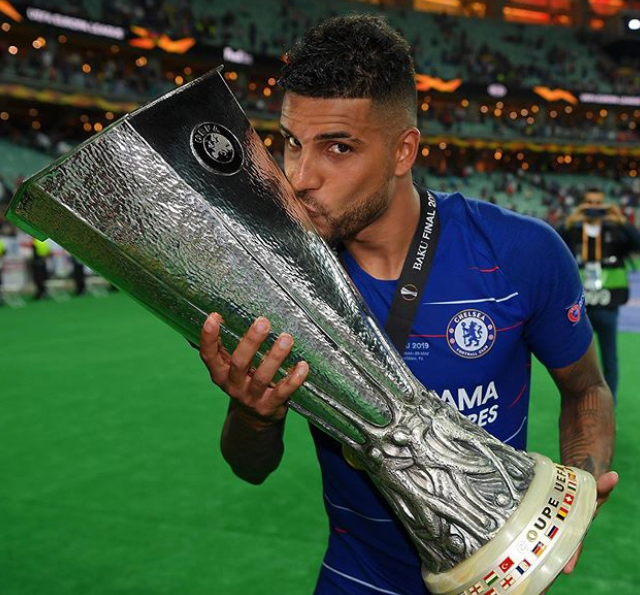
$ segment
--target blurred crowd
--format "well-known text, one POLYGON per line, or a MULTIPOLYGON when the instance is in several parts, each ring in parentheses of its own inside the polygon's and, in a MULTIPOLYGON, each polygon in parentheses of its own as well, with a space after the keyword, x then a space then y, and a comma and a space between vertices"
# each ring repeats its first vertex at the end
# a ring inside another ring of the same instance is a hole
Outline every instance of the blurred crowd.
MULTIPOLYGON (((522 48, 527 43, 523 36, 511 35, 504 39, 496 39, 496 46, 492 47, 487 43, 476 44, 470 40, 465 20, 443 14, 435 16, 439 24, 441 36, 425 40, 417 36, 411 42, 416 50, 414 58, 420 71, 431 72, 441 64, 455 64, 460 77, 467 78, 476 83, 487 84, 498 81, 508 86, 516 86, 529 79, 534 78, 551 86, 558 86, 576 75, 578 68, 576 61, 577 48, 561 47, 555 44, 545 48, 543 36, 537 37, 531 49, 546 52, 547 59, 543 62, 532 60, 527 64, 517 64, 503 49, 505 40, 522 48)), ((583 71, 584 79, 588 73, 583 71)))
MULTIPOLYGON (((636 93, 640 85, 640 58, 629 58, 614 64, 587 34, 570 31, 576 44, 551 41, 546 29, 501 23, 495 41, 477 42, 478 36, 470 33, 475 20, 387 8, 391 22, 402 28, 413 47, 418 70, 436 75, 441 64, 458 70, 458 74, 483 85, 498 80, 511 87, 537 78, 549 86, 566 87, 567 80, 584 79, 584 90, 594 90, 587 81, 588 63, 617 93, 636 93), (434 21, 439 35, 412 34, 416 18, 434 21), (517 56, 524 52, 532 56, 525 65, 517 56), (511 53, 504 47, 519 48, 511 53)), ((21 81, 28 85, 65 90, 141 104, 202 74, 208 67, 201 52, 191 70, 186 59, 158 52, 137 52, 115 43, 86 47, 60 35, 49 35, 38 48, 27 44, 11 54, 9 36, 0 36, 0 80, 21 81)), ((304 3, 300 0, 278 0, 260 9, 274 12, 268 26, 256 17, 256 0, 231 11, 229 2, 199 5, 190 0, 144 0, 136 4, 122 0, 93 2, 89 6, 82 0, 38 0, 38 7, 91 20, 96 19, 128 28, 132 24, 140 24, 155 34, 167 33, 173 40, 192 35, 207 44, 222 46, 241 39, 249 52, 276 55, 311 24, 319 10, 330 11, 339 4, 304 3)), ((484 105, 477 98, 444 100, 442 95, 433 100, 421 93, 420 128, 428 136, 493 139, 614 143, 637 143, 640 139, 640 109, 600 109, 541 102, 535 109, 524 100, 493 101, 484 105)), ((63 118, 52 118, 41 126, 18 125, 16 117, 0 122, 0 138, 56 158, 98 129, 80 123, 78 110, 63 118)), ((514 194, 533 189, 548 191, 547 217, 550 221, 562 216, 578 189, 544 188, 545 178, 537 182, 534 171, 544 173, 549 168, 531 155, 531 172, 523 171, 516 160, 499 165, 507 172, 497 191, 495 179, 481 187, 480 197, 490 201, 496 193, 509 196, 515 184, 514 194)), ((228 66, 226 80, 250 117, 271 120, 279 114, 281 97, 272 77, 278 74, 228 66)), ((468 171, 469 159, 454 156, 423 166, 430 179, 466 178, 481 175, 484 171, 468 171)), ((0 179, 0 198, 14 192, 21 178, 12 174, 12 179, 0 179)), ((281 143, 276 135, 269 135, 273 155, 281 162, 281 143)), ((486 163, 493 161, 493 150, 481 159, 486 163)), ((618 178, 625 173, 611 170, 610 175, 618 178)), ((617 201, 631 200, 619 195, 617 201)))
POLYGON ((11 78, 26 79, 37 84, 66 90, 98 93, 117 99, 140 99, 154 97, 174 87, 173 81, 169 81, 164 77, 159 61, 152 55, 144 62, 144 68, 137 67, 131 56, 121 56, 116 54, 106 55, 104 50, 100 51, 59 42, 56 37, 50 36, 43 48, 37 49, 32 47, 22 48, 14 56, 7 51, 11 42, 5 38, 0 38, 0 74, 11 78))
MULTIPOLYGON (((143 103, 175 87, 175 72, 167 72, 156 56, 150 55, 141 63, 130 56, 98 54, 95 50, 60 43, 52 37, 41 50, 30 49, 13 56, 6 51, 7 41, 0 39, 0 76, 18 77, 28 83, 32 80, 39 85, 57 85, 68 90, 99 94, 115 100, 131 100, 143 103)), ((537 114, 529 113, 523 118, 518 107, 501 109, 498 116, 493 106, 484 106, 473 100, 465 108, 454 100, 432 104, 420 113, 425 132, 437 125, 434 132, 441 132, 468 135, 469 125, 475 125, 470 134, 508 138, 516 137, 550 139, 565 139, 607 142, 637 142, 640 138, 640 111, 632 110, 621 119, 616 111, 576 109, 566 105, 564 109, 543 109, 537 114)), ((228 81, 233 91, 245 110, 269 117, 279 113, 281 97, 276 88, 266 96, 262 91, 266 83, 257 84, 244 72, 235 81, 228 81)), ((201 73, 189 71, 189 75, 181 75, 182 83, 201 73)))
MULTIPOLYGON (((509 86, 528 86, 539 83, 551 87, 566 87, 570 80, 572 90, 636 94, 640 85, 640 58, 613 60, 603 50, 591 34, 569 30, 557 42, 537 28, 509 23, 496 24, 497 35, 482 42, 473 39, 474 19, 387 8, 390 21, 411 41, 418 70, 440 77, 442 67, 469 82, 485 84, 498 81, 509 86), (416 19, 424 20, 428 30, 438 30, 438 35, 414 33, 416 19)), ((263 7, 259 3, 226 9, 229 3, 201 5, 195 14, 193 1, 184 0, 144 0, 138 3, 101 0, 99 16, 104 22, 125 27, 140 25, 157 34, 165 33, 173 39, 193 36, 205 44, 219 47, 236 44, 248 51, 277 57, 316 19, 335 13, 335 3, 323 8, 321 3, 306 3, 301 0, 279 0, 263 7), (267 27, 261 27, 260 10, 278 14, 267 27)), ((81 86, 104 89, 114 93, 154 94, 164 80, 156 65, 137 72, 132 82, 128 65, 113 57, 100 66, 102 72, 81 80, 81 86)), ((60 52, 54 48, 31 60, 41 63, 41 71, 48 72, 52 66, 66 83, 78 75, 76 67, 91 60, 92 55, 78 55, 78 51, 60 52)), ((57 1, 41 0, 37 3, 44 8, 91 19, 91 15, 81 0, 68 0, 63 9, 57 1)), ((375 10, 386 10, 383 4, 375 10)))
POLYGON ((432 103, 426 110, 420 111, 421 129, 427 134, 440 131, 461 136, 484 136, 503 139, 514 138, 553 140, 563 140, 614 143, 638 142, 640 138, 640 110, 617 111, 600 108, 574 108, 568 105, 545 107, 537 107, 534 112, 518 104, 514 101, 505 106, 500 102, 499 115, 496 115, 496 105, 484 105, 472 99, 463 106, 459 101, 432 103))
POLYGON ((419 70, 432 73, 441 64, 457 65, 457 76, 474 83, 489 84, 496 81, 514 87, 536 84, 559 88, 570 88, 577 92, 584 91, 601 92, 606 88, 608 92, 620 94, 636 94, 640 85, 640 58, 614 60, 605 53, 595 39, 583 32, 577 32, 574 44, 567 42, 566 36, 559 36, 561 43, 551 42, 540 33, 531 35, 531 31, 543 29, 521 25, 512 25, 513 32, 501 36, 497 35, 493 42, 475 43, 470 39, 469 30, 471 20, 442 14, 431 17, 437 20, 441 35, 426 40, 419 36, 413 37, 414 58, 419 70), (515 48, 517 54, 530 56, 526 62, 515 60, 507 48, 515 48), (592 80, 595 73, 598 81, 592 80), (523 34, 528 29, 529 35, 523 34))
POLYGON ((450 167, 444 172, 432 167, 417 167, 414 176, 417 182, 439 191, 453 192, 460 191, 471 197, 490 202, 522 214, 544 219, 554 227, 558 226, 580 201, 586 190, 591 187, 598 187, 602 189, 608 202, 619 206, 628 221, 635 226, 639 225, 638 213, 640 209, 640 181, 628 178, 615 181, 588 176, 567 176, 545 172, 524 170, 520 168, 509 170, 497 170, 493 172, 479 171, 470 162, 460 167, 450 167))

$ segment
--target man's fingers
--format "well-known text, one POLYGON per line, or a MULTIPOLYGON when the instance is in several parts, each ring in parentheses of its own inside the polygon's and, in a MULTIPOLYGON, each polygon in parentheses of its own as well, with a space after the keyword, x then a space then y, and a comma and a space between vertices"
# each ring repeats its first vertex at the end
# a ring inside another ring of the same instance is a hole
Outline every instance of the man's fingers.
POLYGON ((285 405, 295 391, 302 385, 308 374, 309 368, 306 362, 299 362, 291 372, 273 387, 270 387, 265 390, 257 397, 252 397, 250 402, 244 403, 248 408, 262 418, 277 419, 282 419, 286 414, 286 409, 285 405))
POLYGON ((220 340, 220 325, 223 321, 222 317, 217 313, 211 313, 202 327, 200 341, 200 356, 207 367, 214 382, 219 385, 225 382, 228 369, 228 365, 226 362, 228 355, 222 347, 220 340))
POLYGON ((583 545, 582 542, 575 553, 564 567, 563 572, 566 574, 570 574, 574 570, 582 551, 583 545))
POLYGON ((289 399, 294 392, 303 384, 306 379, 309 372, 309 365, 303 361, 297 363, 294 369, 283 379, 278 383, 274 389, 274 391, 283 402, 289 399))
POLYGON ((217 314, 211 314, 203 325, 200 350, 201 357, 209 369, 213 381, 246 408, 264 418, 278 418, 286 412, 284 404, 306 379, 309 369, 305 362, 299 362, 289 374, 274 386, 273 381, 276 374, 282 367, 293 346, 293 338, 287 332, 280 335, 254 373, 249 373, 254 358, 269 335, 270 327, 269 321, 263 317, 258 318, 248 330, 231 355, 226 352, 220 343, 220 325, 224 320, 217 314))
POLYGON ((247 375, 252 364, 253 359, 260 348, 263 342, 267 338, 270 328, 270 323, 266 318, 260 317, 254 322, 245 335, 238 344, 231 357, 230 367, 228 376, 229 382, 232 386, 239 387, 244 386, 247 381, 247 375))
MULTIPOLYGON (((606 502, 610 494, 616 486, 619 480, 618 472, 612 471, 603 474, 598 478, 597 483, 598 504, 593 518, 597 515, 599 507, 606 502)), ((565 566, 563 572, 567 574, 571 573, 575 568, 582 552, 583 544, 581 543, 576 552, 565 566)))
POLYGON ((293 339, 288 333, 282 333, 275 342, 268 353, 255 371, 248 388, 250 394, 255 398, 259 398, 272 383, 275 375, 281 367, 284 361, 289 354, 293 345, 293 339))
POLYGON ((605 473, 599 477, 597 482, 598 502, 598 507, 605 503, 613 490, 619 482, 619 477, 616 471, 611 471, 606 473, 605 473))
POLYGON ((201 357, 205 363, 212 361, 218 356, 219 348, 219 342, 218 344, 220 324, 222 320, 221 316, 217 313, 212 313, 207 318, 201 330, 200 341, 200 353, 201 357))

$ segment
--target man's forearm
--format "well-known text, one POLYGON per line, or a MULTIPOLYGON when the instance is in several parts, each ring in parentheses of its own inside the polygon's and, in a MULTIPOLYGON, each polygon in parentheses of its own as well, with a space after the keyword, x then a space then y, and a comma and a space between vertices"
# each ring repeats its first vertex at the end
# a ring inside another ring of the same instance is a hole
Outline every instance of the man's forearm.
POLYGON ((236 475, 248 482, 254 484, 260 484, 277 468, 282 458, 284 450, 283 437, 285 418, 271 421, 255 419, 251 418, 238 407, 231 404, 224 424, 221 437, 221 449, 223 456, 236 475))
POLYGON ((564 464, 584 469, 590 472, 597 478, 610 469, 614 451, 615 431, 615 423, 613 401, 610 390, 605 383, 598 383, 578 394, 563 394, 560 422, 560 439, 561 459, 564 464))

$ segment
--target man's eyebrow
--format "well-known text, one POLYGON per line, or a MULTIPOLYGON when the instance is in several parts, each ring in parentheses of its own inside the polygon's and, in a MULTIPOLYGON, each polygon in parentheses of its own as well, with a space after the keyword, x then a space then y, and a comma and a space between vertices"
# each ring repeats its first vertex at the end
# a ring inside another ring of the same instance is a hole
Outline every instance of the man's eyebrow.
POLYGON ((361 144, 363 141, 358 138, 353 136, 351 133, 344 131, 336 131, 334 132, 328 132, 316 135, 313 140, 315 141, 330 140, 338 139, 341 140, 348 140, 353 143, 357 144, 361 144))
MULTIPOLYGON (((350 133, 346 131, 331 131, 329 132, 322 133, 313 137, 314 142, 315 141, 332 140, 336 139, 343 140, 348 140, 353 143, 358 144, 362 144, 362 140, 354 136, 350 133)), ((279 127, 281 132, 287 135, 295 138, 295 134, 288 130, 284 125, 280 124, 279 127)))

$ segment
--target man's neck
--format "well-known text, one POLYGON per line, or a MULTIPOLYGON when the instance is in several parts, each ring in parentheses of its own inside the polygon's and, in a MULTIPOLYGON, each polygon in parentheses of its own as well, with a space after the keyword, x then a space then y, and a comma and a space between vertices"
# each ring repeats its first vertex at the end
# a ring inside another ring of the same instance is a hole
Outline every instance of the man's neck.
POLYGON ((420 196, 410 179, 402 181, 397 190, 387 211, 378 219, 359 234, 355 239, 345 242, 345 246, 351 255, 362 269, 375 278, 383 280, 394 280, 399 278, 412 239, 419 222, 420 212, 420 196))

